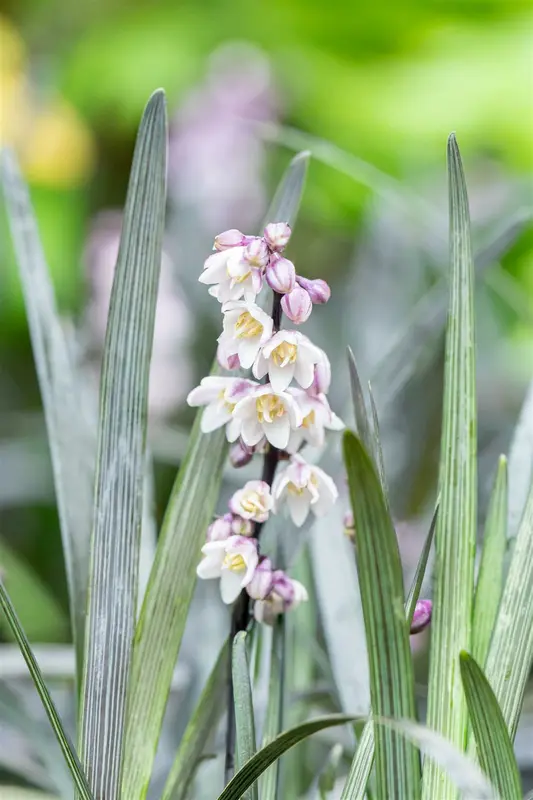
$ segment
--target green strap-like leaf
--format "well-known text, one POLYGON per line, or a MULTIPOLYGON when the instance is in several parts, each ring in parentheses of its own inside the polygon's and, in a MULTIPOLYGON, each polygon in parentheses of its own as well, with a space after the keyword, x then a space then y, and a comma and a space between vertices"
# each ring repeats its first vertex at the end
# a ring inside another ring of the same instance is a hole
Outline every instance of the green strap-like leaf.
POLYGON ((386 476, 384 460, 382 447, 378 414, 371 384, 372 383, 368 382, 368 390, 373 422, 373 431, 375 458, 378 471, 384 495, 388 504, 388 486, 386 476))
POLYGON ((95 484, 95 504, 93 525, 80 738, 82 758, 95 794, 107 800, 119 798, 125 736, 126 699, 131 667, 136 615, 139 543, 142 518, 149 373, 160 268, 166 192, 166 107, 164 93, 158 90, 148 102, 139 129, 129 184, 119 251, 111 297, 102 368, 98 447, 95 484))
MULTIPOLYGON (((202 413, 201 409, 196 416, 185 457, 174 485, 164 518, 155 558, 136 630, 131 685, 128 703, 127 743, 122 788, 122 800, 140 800, 146 796, 161 729, 174 668, 178 655, 196 579, 196 570, 207 527, 212 518, 219 494, 227 448, 225 430, 221 429, 209 434, 202 434, 200 428, 202 413)), ((307 168, 308 154, 301 154, 291 162, 277 195, 276 204, 270 206, 268 221, 284 219, 293 225, 307 168)))
POLYGON ((162 795, 161 800, 186 800, 190 784, 205 748, 206 742, 213 733, 223 708, 225 699, 225 689, 227 685, 228 655, 228 646, 227 641, 222 648, 205 686, 195 710, 190 719, 181 741, 179 749, 170 772, 162 795))
POLYGON ((476 589, 474 607, 472 642, 473 657, 481 666, 485 663, 502 593, 504 558, 506 548, 507 514, 507 459, 501 455, 488 510, 485 526, 482 553, 476 589))
POLYGON ((514 539, 517 533, 526 501, 530 484, 533 477, 533 380, 531 380, 525 397, 514 433, 509 455, 509 488, 508 511, 508 524, 507 535, 510 540, 514 539))
MULTIPOLYGON (((233 641, 232 654, 232 669, 234 693, 236 736, 236 752, 238 769, 256 753, 255 727, 252 694, 248 658, 246 650, 246 632, 242 631, 237 633, 233 641)), ((244 800, 258 800, 257 784, 255 782, 243 796, 244 800)))
POLYGON ((343 752, 343 746, 339 743, 333 746, 330 752, 325 766, 321 772, 318 782, 318 786, 320 795, 320 800, 327 800, 328 795, 333 791, 338 774, 343 752))
POLYGON ((293 227, 298 213, 305 184, 311 152, 305 150, 297 154, 291 161, 276 191, 265 217, 265 224, 272 222, 286 222, 293 227))
POLYGON ((516 733, 525 690, 533 658, 533 484, 531 484, 528 499, 514 543, 512 557, 500 604, 486 662, 485 673, 500 706, 512 741, 516 733))
POLYGON ((53 288, 28 191, 13 154, 6 149, 2 154, 2 177, 10 225, 17 258, 38 379, 42 398, 52 464, 67 578, 73 635, 76 652, 77 679, 81 684, 90 534, 92 521, 96 420, 96 403, 91 387, 82 379, 56 306, 53 288))
MULTIPOLYGON (((476 451, 477 445, 476 414, 474 304, 474 269, 471 251, 468 200, 462 165, 455 136, 451 135, 448 142, 451 274, 450 279, 450 305, 447 328, 440 475, 441 502, 436 532, 435 595, 432 627, 428 701, 428 725, 458 747, 463 748, 467 727, 467 711, 457 663, 459 650, 470 648, 476 530, 476 451)), ((437 795, 444 800, 456 798, 456 790, 431 762, 424 766, 424 800, 433 800, 437 795)))
MULTIPOLYGON (((365 797, 374 759, 374 722, 370 719, 365 725, 363 732, 358 744, 343 791, 341 800, 361 800, 365 797)), ((432 545, 438 514, 438 505, 437 505, 424 546, 421 553, 405 605, 406 625, 410 627, 421 589, 432 545)))
POLYGON ((356 718, 349 715, 334 714, 326 716, 319 717, 299 725, 284 732, 271 742, 256 753, 234 776, 219 796, 218 800, 239 800, 247 790, 267 768, 284 754, 288 750, 309 736, 324 729, 347 723, 354 722, 356 718))
MULTIPOLYGON (((373 713, 381 717, 415 719, 414 681, 408 631, 403 610, 404 598, 402 569, 395 531, 387 509, 381 486, 370 457, 357 437, 349 431, 344 434, 344 456, 354 520, 358 575, 367 639, 370 674, 371 700, 373 713)), ((386 800, 393 796, 399 799, 416 800, 420 791, 420 767, 417 749, 387 728, 380 727, 375 733, 377 796, 386 800)))
POLYGON ((28 667, 29 672, 37 690, 70 772, 79 797, 83 800, 94 800, 91 792, 87 778, 66 732, 53 702, 33 653, 31 647, 19 621, 8 594, 2 582, 0 580, 0 606, 7 619, 8 623, 19 646, 28 667))
POLYGON ((349 346, 347 352, 352 399, 357 433, 364 445, 369 455, 374 458, 374 440, 371 426, 369 422, 368 414, 364 395, 353 352, 349 346))
POLYGON ((504 800, 521 800, 522 796, 520 774, 504 719, 495 696, 482 670, 468 653, 462 651, 460 655, 461 676, 466 698, 470 719, 474 733, 480 763, 483 770, 504 800))
MULTIPOLYGON (((272 633, 268 701, 263 733, 262 746, 264 747, 280 733, 282 725, 284 698, 284 655, 286 622, 285 615, 280 615, 276 621, 272 633)), ((264 772, 259 783, 261 800, 276 800, 279 784, 279 761, 276 761, 271 767, 264 772)))

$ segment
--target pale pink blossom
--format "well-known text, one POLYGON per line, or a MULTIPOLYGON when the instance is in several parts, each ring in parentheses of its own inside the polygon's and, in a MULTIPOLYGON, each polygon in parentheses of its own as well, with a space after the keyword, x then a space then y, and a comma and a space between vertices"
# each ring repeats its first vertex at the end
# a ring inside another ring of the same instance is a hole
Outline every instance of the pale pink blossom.
POLYGON ((235 492, 230 500, 229 505, 231 511, 246 520, 262 523, 268 519, 269 514, 273 507, 273 499, 270 490, 270 486, 266 482, 259 480, 247 481, 243 488, 235 492))
POLYGON ((235 247, 241 247, 247 244, 251 237, 247 236, 237 229, 230 229, 217 235, 214 241, 214 249, 220 251, 235 247))
POLYGON ((416 603, 415 609, 410 629, 410 634, 415 634, 420 632, 426 628, 430 623, 432 615, 432 600, 418 600, 416 603))
POLYGON ((226 303, 222 309, 224 314, 223 331, 218 340, 227 355, 238 354, 241 366, 245 369, 251 368, 259 350, 268 340, 272 336, 273 324, 272 318, 254 303, 240 301, 226 303))
POLYGON ((239 536, 231 536, 227 540, 207 542, 202 548, 203 558, 197 568, 197 576, 202 579, 220 579, 220 589, 223 602, 230 605, 236 600, 242 589, 246 587, 252 580, 259 559, 256 539, 239 536))
POLYGON ((300 455, 294 455, 286 467, 277 473, 272 488, 272 493, 277 514, 285 503, 293 522, 298 528, 303 525, 310 511, 317 517, 321 517, 328 513, 338 497, 338 491, 331 477, 318 467, 307 463, 300 455))
POLYGON ((327 282, 321 279, 307 279, 301 276, 297 276, 296 279, 298 284, 307 291, 313 304, 324 304, 329 301, 331 294, 331 290, 327 282))
POLYGON ((331 430, 338 431, 344 429, 344 423, 332 410, 325 395, 321 394, 315 395, 292 386, 286 391, 297 401, 302 417, 302 425, 291 432, 290 440, 286 448, 290 453, 296 453, 304 442, 314 446, 319 447, 323 446, 325 439, 325 430, 331 430))
POLYGON ((194 407, 206 405, 202 416, 201 425, 202 432, 208 433, 226 424, 228 441, 235 441, 239 434, 240 424, 233 421, 233 412, 238 402, 245 397, 259 385, 253 381, 238 378, 214 376, 208 376, 203 378, 199 386, 192 390, 187 397, 188 404, 194 407))
POLYGON ((323 350, 319 350, 320 354, 320 360, 315 364, 313 380, 308 390, 310 393, 315 395, 326 394, 329 390, 331 382, 331 367, 329 359, 325 352, 323 350))
POLYGON ((270 593, 262 600, 257 600, 254 604, 254 617, 258 621, 272 626, 279 615, 297 607, 300 603, 308 600, 308 593, 304 586, 299 582, 289 578, 282 570, 278 570, 273 573, 272 580, 272 587, 270 593))
POLYGON ((233 515, 228 513, 223 516, 216 519, 209 526, 207 530, 207 541, 222 541, 228 539, 232 534, 232 525, 233 515))
POLYGON ((256 600, 264 600, 269 594, 273 586, 274 574, 272 564, 270 559, 266 557, 261 557, 251 580, 246 589, 250 597, 256 600))
POLYGON ((292 431, 296 431, 302 423, 302 416, 301 411, 294 397, 287 392, 275 393, 270 384, 259 385, 252 393, 237 404, 233 412, 233 420, 241 426, 238 432, 246 445, 253 446, 260 442, 264 435, 275 448, 286 449, 292 431))
POLYGON ((271 337, 259 352, 253 366, 253 374, 259 380, 268 373, 270 383, 276 392, 284 392, 294 378, 304 389, 310 387, 313 381, 315 365, 319 363, 322 357, 322 352, 311 343, 309 339, 299 332, 282 329, 271 337))

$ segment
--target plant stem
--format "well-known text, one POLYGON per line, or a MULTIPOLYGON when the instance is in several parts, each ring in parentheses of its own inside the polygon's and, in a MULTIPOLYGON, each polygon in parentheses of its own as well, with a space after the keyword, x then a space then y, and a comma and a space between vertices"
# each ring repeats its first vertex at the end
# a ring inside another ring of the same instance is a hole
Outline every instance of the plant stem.
MULTIPOLYGON (((238 632, 246 629, 250 622, 250 598, 244 589, 239 596, 233 608, 229 641, 229 649, 230 657, 228 683, 228 699, 226 737, 225 766, 225 785, 231 780, 235 767, 235 740, 236 736, 235 721, 234 696, 231 664, 233 640, 238 632)), ((270 486, 272 485, 280 454, 278 449, 270 445, 264 457, 262 476, 262 480, 270 486)), ((273 303, 271 316, 273 320, 273 333, 277 332, 280 328, 282 312, 281 305, 281 295, 273 291, 273 303)), ((254 534, 255 538, 259 539, 263 523, 256 523, 254 534)))

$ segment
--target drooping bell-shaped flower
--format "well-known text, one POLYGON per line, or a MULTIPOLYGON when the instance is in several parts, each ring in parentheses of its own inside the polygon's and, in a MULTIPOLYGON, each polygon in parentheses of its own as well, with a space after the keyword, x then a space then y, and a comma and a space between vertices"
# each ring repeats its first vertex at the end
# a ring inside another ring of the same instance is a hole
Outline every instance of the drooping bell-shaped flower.
POLYGON ((310 511, 317 517, 321 517, 328 513, 338 497, 338 491, 332 478, 319 467, 309 464, 300 455, 295 455, 291 459, 287 467, 276 475, 272 488, 272 492, 276 513, 286 504, 293 522, 298 528, 303 525, 310 511))
POLYGON ((248 585, 252 579, 259 560, 256 539, 239 536, 232 536, 225 540, 207 542, 202 548, 203 558, 197 568, 197 576, 202 579, 220 579, 220 589, 223 602, 229 605, 236 600, 242 589, 248 585))
POLYGON ((253 393, 245 398, 234 409, 233 418, 240 426, 238 433, 246 445, 254 446, 265 436, 270 444, 282 450, 286 448, 292 431, 296 431, 302 422, 302 415, 297 402, 288 392, 274 392, 271 384, 265 384, 255 389, 253 393))
POLYGON ((244 519, 262 523, 266 521, 273 506, 273 499, 271 495, 269 483, 259 480, 247 481, 243 488, 235 492, 230 500, 229 505, 231 511, 244 519))
POLYGON ((223 324, 223 331, 218 340, 224 351, 229 356, 237 353, 241 366, 245 369, 249 369, 252 365, 260 348, 272 336, 273 324, 272 318, 267 314, 255 303, 239 302, 229 302, 223 306, 224 319, 223 324))
POLYGON ((311 343, 309 339, 297 331, 280 330, 264 345, 258 354, 253 369, 254 376, 259 379, 268 373, 270 383, 275 391, 282 392, 287 389, 293 378, 304 388, 310 387, 314 377, 315 366, 321 360, 321 351, 311 343))
POLYGON ((307 291, 297 284, 292 291, 283 295, 281 302, 282 310, 290 320, 296 324, 301 324, 308 319, 312 311, 313 305, 310 297, 307 291))

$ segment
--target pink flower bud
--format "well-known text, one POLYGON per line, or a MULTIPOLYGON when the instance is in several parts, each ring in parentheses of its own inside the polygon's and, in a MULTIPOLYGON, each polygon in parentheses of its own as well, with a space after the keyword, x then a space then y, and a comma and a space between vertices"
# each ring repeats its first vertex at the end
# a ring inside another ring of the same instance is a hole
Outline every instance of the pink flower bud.
POLYGON ((414 613, 410 629, 410 634, 415 634, 420 632, 428 626, 431 620, 432 612, 432 600, 419 600, 416 604, 414 613))
POLYGON ((240 369, 240 362, 238 354, 227 355, 224 348, 220 344, 217 349, 217 360, 219 364, 223 369, 230 370, 240 369))
POLYGON ((230 462, 234 468, 240 468, 246 466, 251 461, 254 452, 254 448, 249 447, 243 443, 240 437, 231 447, 229 456, 230 462))
POLYGON ((250 597, 257 600, 264 600, 271 591, 273 583, 273 575, 272 564, 269 558, 262 556, 256 568, 251 581, 246 588, 250 597))
POLYGON ((318 395, 323 394, 327 394, 329 390, 331 381, 331 366, 327 355, 321 350, 321 357, 319 362, 315 365, 314 370, 313 382, 307 391, 311 394, 318 395))
POLYGON ((247 246, 242 257, 247 262, 249 266, 262 269, 267 265, 270 255, 265 241, 261 238, 254 238, 247 246))
POLYGON ((327 282, 321 279, 312 279, 314 280, 307 279, 301 276, 297 276, 296 279, 299 285, 309 293, 311 300, 313 304, 323 304, 327 303, 331 295, 331 291, 327 282))
POLYGON ((347 511, 344 516, 343 520, 344 528, 344 533, 350 538, 354 538, 355 532, 354 519, 352 511, 347 511))
POLYGON ((237 515, 232 515, 231 530, 233 535, 244 537, 249 537, 253 535, 254 529, 254 523, 250 520, 244 519, 237 515))
POLYGON ((296 286, 290 293, 284 294, 281 300, 281 304, 283 311, 290 320, 296 324, 300 324, 306 321, 310 316, 312 309, 312 302, 308 292, 299 286, 296 286))
POLYGON ((295 593, 293 581, 281 570, 276 570, 273 574, 272 590, 282 599, 285 607, 289 607, 294 600, 295 593))
POLYGON ((296 276, 294 264, 288 259, 281 257, 273 257, 267 266, 265 274, 266 280, 271 289, 277 293, 284 294, 291 292, 295 288, 296 276))
POLYGON ((291 227, 286 223, 281 222, 277 223, 271 223, 266 226, 264 230, 264 237, 270 249, 274 251, 281 252, 286 246, 291 235, 291 227))
POLYGON ((236 229, 229 229, 216 236, 214 242, 214 248, 218 251, 220 251, 239 246, 244 246, 249 241, 249 237, 245 236, 243 233, 236 229))
POLYGON ((217 518, 207 529, 207 541, 219 541, 228 539, 233 534, 232 529, 232 520, 233 518, 231 514, 227 513, 222 517, 217 518))

